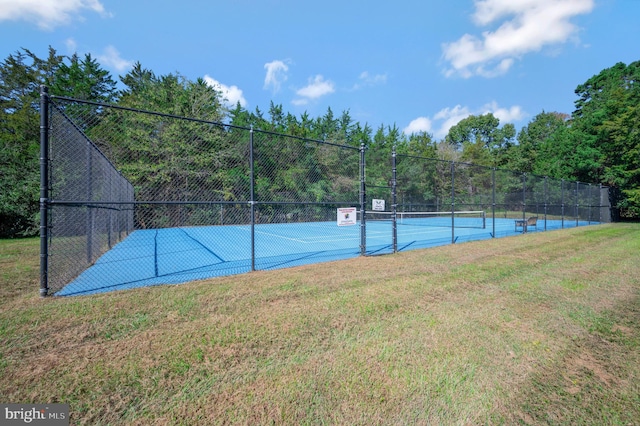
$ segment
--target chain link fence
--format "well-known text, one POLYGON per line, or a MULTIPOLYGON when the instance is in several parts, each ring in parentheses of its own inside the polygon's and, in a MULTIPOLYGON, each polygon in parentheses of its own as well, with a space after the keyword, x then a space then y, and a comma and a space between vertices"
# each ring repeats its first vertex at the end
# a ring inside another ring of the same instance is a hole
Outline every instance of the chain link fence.
POLYGON ((131 183, 123 176, 86 135, 78 125, 71 121, 62 108, 52 104, 50 116, 51 124, 50 140, 55 141, 50 154, 50 192, 51 202, 49 220, 49 272, 50 282, 53 288, 60 288, 80 274, 106 252, 129 235, 134 229, 134 189, 131 183))
POLYGON ((313 263, 514 234, 514 220, 538 217, 537 231, 610 221, 606 187, 562 181, 468 164, 396 154, 394 147, 349 146, 208 121, 43 95, 42 99, 41 143, 43 147, 41 206, 41 294, 71 295, 203 279, 210 277, 313 263), (341 218, 355 226, 339 226, 341 218))
POLYGON ((93 293, 105 274, 111 275, 97 290, 105 290, 185 281, 223 275, 357 256, 361 250, 358 235, 337 245, 334 240, 337 208, 360 205, 360 148, 187 118, 92 103, 52 96, 49 103, 49 135, 47 223, 48 235, 46 292, 60 295, 93 293), (283 227, 290 224, 306 224, 310 226, 283 227))
MULTIPOLYGON (((608 188, 598 185, 560 180, 512 171, 464 163, 397 154, 396 162, 395 186, 387 200, 396 206, 397 217, 420 217, 420 212, 438 227, 451 226, 451 234, 420 233, 414 229, 415 238, 409 248, 424 247, 449 243, 507 236, 518 232, 516 222, 524 221, 533 224, 519 231, 537 231, 610 222, 610 205, 608 188), (469 228, 481 228, 485 231, 473 232, 465 231, 469 228), (392 200, 395 191, 397 201, 392 200), (405 212, 416 213, 409 216, 405 212)), ((391 251, 403 250, 401 244, 391 251)), ((424 226, 430 221, 422 220, 420 225, 424 226)))

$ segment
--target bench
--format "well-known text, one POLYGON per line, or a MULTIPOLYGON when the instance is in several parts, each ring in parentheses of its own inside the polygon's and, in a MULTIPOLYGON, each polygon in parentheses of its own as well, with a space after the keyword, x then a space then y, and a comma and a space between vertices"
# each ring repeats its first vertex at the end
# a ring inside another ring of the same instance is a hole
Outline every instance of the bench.
POLYGON ((515 220, 515 230, 516 232, 519 226, 523 229, 523 233, 527 233, 528 227, 532 226, 536 228, 537 230, 537 217, 530 217, 526 219, 519 219, 515 220))

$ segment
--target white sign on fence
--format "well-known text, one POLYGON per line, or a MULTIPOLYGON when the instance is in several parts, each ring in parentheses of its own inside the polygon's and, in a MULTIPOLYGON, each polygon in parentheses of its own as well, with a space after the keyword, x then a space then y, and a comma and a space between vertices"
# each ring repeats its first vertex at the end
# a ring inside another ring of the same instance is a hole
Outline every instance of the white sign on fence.
POLYGON ((385 209, 385 200, 383 199, 373 199, 372 202, 372 210, 375 211, 384 211, 385 209))
POLYGON ((337 226, 351 226, 357 224, 357 208, 353 207, 348 208, 337 208, 337 226))

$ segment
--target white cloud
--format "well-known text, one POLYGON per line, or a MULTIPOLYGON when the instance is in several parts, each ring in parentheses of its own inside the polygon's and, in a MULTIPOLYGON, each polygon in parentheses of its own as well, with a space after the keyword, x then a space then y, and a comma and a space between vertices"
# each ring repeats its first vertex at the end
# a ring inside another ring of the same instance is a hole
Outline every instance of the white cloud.
POLYGON ((447 107, 441 110, 434 116, 434 121, 439 121, 439 127, 433 134, 438 138, 444 138, 451 127, 452 127, 465 118, 473 114, 466 105, 465 107, 458 105, 452 108, 447 107))
POLYGON ((119 51, 113 46, 109 45, 104 50, 103 54, 97 56, 98 61, 104 66, 110 68, 114 69, 119 72, 123 72, 129 70, 133 65, 133 61, 123 59, 120 55, 119 51))
POLYGON ((502 124, 506 123, 515 122, 522 120, 526 115, 520 106, 513 106, 507 109, 499 107, 495 101, 491 103, 484 106, 482 114, 492 113, 495 117, 499 119, 502 124))
POLYGON ((432 121, 426 117, 418 117, 410 122, 409 125, 402 131, 407 135, 420 133, 423 132, 427 132, 427 133, 431 132, 432 121))
POLYGON ((279 92, 283 83, 288 79, 287 73, 289 69, 287 64, 283 61, 279 60, 275 60, 265 64, 264 67, 267 70, 264 82, 264 89, 271 89, 273 93, 279 92))
POLYGON ((482 115, 491 113, 500 120, 500 125, 516 122, 522 120, 527 115, 520 106, 512 106, 508 108, 501 107, 494 101, 474 110, 466 106, 457 105, 452 108, 448 107, 444 108, 435 114, 432 118, 426 117, 419 117, 411 121, 409 125, 404 129, 404 133, 408 135, 413 133, 417 133, 422 131, 433 132, 435 139, 443 139, 448 133, 450 128, 471 115, 482 115))
POLYGON ((313 78, 310 78, 308 85, 296 91, 296 94, 310 99, 315 99, 334 92, 335 91, 333 82, 324 79, 323 75, 317 75, 313 78))
MULTIPOLYGON (((103 49, 103 53, 94 56, 101 65, 101 66, 115 70, 120 73, 127 71, 132 67, 134 62, 120 57, 120 53, 114 46, 110 45, 103 49)), ((65 42, 66 49, 68 55, 79 54, 77 42, 72 38, 68 38, 65 42)))
POLYGON ((300 98, 295 99, 291 102, 295 105, 305 105, 310 101, 321 97, 331 93, 335 92, 335 86, 333 82, 329 80, 325 80, 322 75, 317 75, 313 78, 309 78, 308 85, 296 91, 296 93, 300 98))
POLYGON ((105 9, 100 0, 0 0, 0 21, 10 20, 13 21, 18 21, 22 20, 34 23, 40 28, 44 30, 50 30, 58 26, 65 25, 75 19, 82 19, 81 12, 85 10, 93 11, 104 16, 111 16, 105 9))
POLYGON ((364 71, 359 75, 358 79, 359 81, 353 86, 352 90, 358 90, 364 87, 370 86, 374 86, 386 83, 387 79, 387 74, 379 74, 371 75, 368 71, 364 71))
POLYGON ((236 86, 235 85, 229 86, 223 84, 209 76, 205 74, 204 78, 205 82, 210 86, 221 92, 223 97, 226 101, 226 105, 231 108, 235 107, 237 105, 238 101, 242 107, 246 107, 247 102, 243 95, 243 91, 236 86))
POLYGON ((483 31, 481 37, 465 34, 457 41, 443 44, 443 58, 451 65, 445 72, 446 76, 459 75, 466 78, 476 75, 494 77, 506 73, 513 65, 516 59, 529 52, 539 51, 544 47, 560 44, 575 38, 579 28, 569 21, 577 15, 589 13, 594 9, 594 0, 475 0, 476 11, 473 18, 477 25, 486 26, 507 18, 495 31, 483 31))
POLYGON ((77 45, 76 41, 72 38, 70 38, 65 41, 66 48, 69 55, 72 55, 77 52, 77 45))

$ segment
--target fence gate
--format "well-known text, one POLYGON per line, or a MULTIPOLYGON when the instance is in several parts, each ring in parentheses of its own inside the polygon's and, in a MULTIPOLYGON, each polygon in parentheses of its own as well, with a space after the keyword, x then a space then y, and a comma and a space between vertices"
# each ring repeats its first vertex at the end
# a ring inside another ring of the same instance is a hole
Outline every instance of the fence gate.
POLYGON ((366 255, 377 255, 393 253, 397 250, 397 239, 396 224, 394 217, 396 206, 396 201, 394 189, 395 157, 394 149, 383 149, 374 150, 367 149, 364 158, 365 181, 364 188, 365 192, 364 207, 366 250, 366 255))

